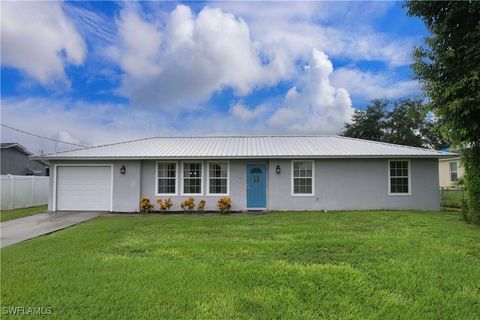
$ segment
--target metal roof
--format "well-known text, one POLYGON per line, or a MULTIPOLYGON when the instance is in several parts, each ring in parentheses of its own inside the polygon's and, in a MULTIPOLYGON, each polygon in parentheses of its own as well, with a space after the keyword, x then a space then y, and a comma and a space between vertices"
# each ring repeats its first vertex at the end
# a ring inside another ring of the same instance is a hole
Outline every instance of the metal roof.
POLYGON ((17 143, 0 143, 0 148, 3 149, 14 148, 23 153, 30 156, 30 155, 34 155, 23 146, 17 143))
POLYGON ((225 159, 260 158, 374 158, 409 157, 438 158, 456 155, 452 153, 420 148, 397 145, 338 136, 323 136, 304 135, 300 136, 227 136, 193 137, 156 137, 79 149, 36 156, 36 158, 53 160, 58 159, 186 159, 190 158, 203 159, 221 158, 225 159))

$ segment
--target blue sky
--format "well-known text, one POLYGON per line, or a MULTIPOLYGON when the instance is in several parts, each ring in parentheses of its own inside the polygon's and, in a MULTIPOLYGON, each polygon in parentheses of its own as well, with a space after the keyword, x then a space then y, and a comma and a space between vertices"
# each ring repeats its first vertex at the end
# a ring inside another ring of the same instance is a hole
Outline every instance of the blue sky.
MULTIPOLYGON (((29 3, 10 2, 2 4, 2 68, 1 81, 2 123, 56 139, 88 145, 95 145, 150 136, 229 134, 313 134, 338 133, 356 108, 363 108, 372 99, 417 96, 421 93, 410 69, 412 47, 420 43, 427 32, 420 20, 407 16, 400 2, 79 2, 51 2, 29 3)), ((62 150, 64 146, 24 135, 2 128, 2 142, 16 141, 24 144, 34 152, 62 150)))

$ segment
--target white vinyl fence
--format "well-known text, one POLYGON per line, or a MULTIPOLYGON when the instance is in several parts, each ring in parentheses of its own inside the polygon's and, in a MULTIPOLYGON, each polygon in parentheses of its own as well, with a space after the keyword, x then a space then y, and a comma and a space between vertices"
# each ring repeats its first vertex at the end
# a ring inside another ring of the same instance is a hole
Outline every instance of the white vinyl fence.
POLYGON ((48 203, 48 199, 49 177, 41 176, 29 176, 7 175, 1 175, 1 210, 5 210, 43 205, 48 203))

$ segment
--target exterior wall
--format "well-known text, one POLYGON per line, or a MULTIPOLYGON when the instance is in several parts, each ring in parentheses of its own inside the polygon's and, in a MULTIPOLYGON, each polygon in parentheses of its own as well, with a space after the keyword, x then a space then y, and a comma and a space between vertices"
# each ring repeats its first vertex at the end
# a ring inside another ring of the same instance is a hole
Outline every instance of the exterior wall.
POLYGON ((443 188, 449 188, 453 187, 455 183, 451 181, 450 176, 450 163, 452 162, 456 162, 457 164, 457 175, 459 179, 464 177, 464 168, 460 160, 460 158, 452 158, 450 159, 443 159, 439 160, 439 175, 440 187, 443 188))
MULTIPOLYGON (((439 210, 440 204, 438 159, 411 159, 411 196, 388 196, 388 159, 316 159, 315 164, 315 196, 291 196, 291 160, 230 160, 230 178, 229 195, 233 203, 232 211, 246 210, 246 163, 267 163, 267 208, 273 210, 324 210, 379 209, 404 209, 439 210), (282 170, 279 175, 275 171, 278 164, 282 170)), ((139 198, 144 195, 154 202, 158 198, 168 198, 164 196, 155 196, 156 160, 137 160, 135 161, 57 161, 51 163, 52 172, 50 182, 49 210, 53 209, 53 193, 54 165, 67 163, 74 164, 88 163, 103 164, 113 164, 113 212, 138 212, 139 198), (126 175, 120 175, 120 169, 123 164, 126 168, 126 175)), ((203 195, 193 197, 197 200, 206 199, 206 210, 216 210, 217 200, 222 196, 207 196, 206 161, 204 161, 203 195)), ((180 177, 181 161, 177 161, 177 196, 171 196, 174 203, 172 210, 181 210, 179 203, 189 197, 181 195, 180 177)))
MULTIPOLYGON (((268 163, 266 161, 229 160, 230 174, 230 181, 229 196, 232 200, 232 210, 237 211, 246 209, 246 163, 268 163)), ((181 166, 181 161, 177 161, 177 192, 178 196, 155 196, 155 184, 156 172, 155 174, 156 161, 142 161, 141 180, 141 189, 142 195, 154 200, 157 198, 171 198, 174 204, 171 210, 182 210, 180 206, 180 202, 190 197, 188 196, 181 196, 180 170, 181 166)), ((196 200, 206 199, 206 205, 205 210, 218 210, 217 205, 217 200, 224 196, 206 196, 207 187, 206 170, 207 161, 202 161, 204 169, 203 172, 204 176, 203 181, 203 195, 199 196, 194 196, 196 200)))
POLYGON ((438 159, 411 159, 411 183, 412 189, 411 196, 388 195, 388 159, 316 159, 315 164, 315 196, 291 196, 291 160, 270 160, 270 186, 276 186, 271 188, 268 201, 269 209, 276 210, 342 210, 365 209, 405 209, 440 210, 440 201, 438 181, 438 159), (276 174, 275 169, 278 164, 281 168, 281 174, 276 174))
POLYGON ((14 148, 7 148, 5 149, 1 149, 1 174, 4 175, 8 174, 15 175, 30 175, 33 173, 26 168, 29 168, 35 171, 38 171, 42 173, 36 175, 46 176, 46 169, 47 165, 41 162, 29 159, 24 153, 14 148))
POLYGON ((113 162, 114 166, 113 170, 114 174, 113 179, 113 212, 137 212, 139 209, 139 204, 141 187, 141 183, 140 179, 141 175, 141 161, 117 161, 113 162), (120 168, 124 165, 126 169, 125 175, 120 174, 120 168))
POLYGON ((141 166, 139 160, 134 160, 132 161, 55 161, 51 161, 51 172, 49 186, 48 210, 52 211, 54 206, 53 205, 54 183, 55 175, 55 165, 68 164, 113 164, 113 212, 138 212, 140 194, 140 176, 141 166), (122 166, 126 166, 126 174, 124 175, 120 174, 120 169, 122 166))

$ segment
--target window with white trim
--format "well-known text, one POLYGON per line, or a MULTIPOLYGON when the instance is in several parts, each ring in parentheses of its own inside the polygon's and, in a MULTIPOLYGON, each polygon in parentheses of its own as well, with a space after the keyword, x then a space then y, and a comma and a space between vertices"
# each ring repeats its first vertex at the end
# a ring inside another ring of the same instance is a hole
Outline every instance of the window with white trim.
POLYGON ((292 161, 292 193, 295 195, 314 195, 314 161, 292 161))
POLYGON ((176 194, 176 188, 177 162, 157 162, 157 194, 166 194, 164 195, 172 194, 176 194))
POLYGON ((458 179, 457 163, 456 161, 454 162, 450 162, 450 180, 453 182, 457 181, 458 179))
POLYGON ((410 175, 409 160, 390 160, 389 163, 389 177, 390 181, 389 182, 390 194, 403 194, 407 195, 410 194, 410 175))
POLYGON ((228 194, 228 181, 229 177, 228 166, 228 162, 209 162, 208 189, 209 194, 217 194, 224 195, 228 194))
POLYGON ((183 162, 183 194, 202 194, 202 162, 183 162))

